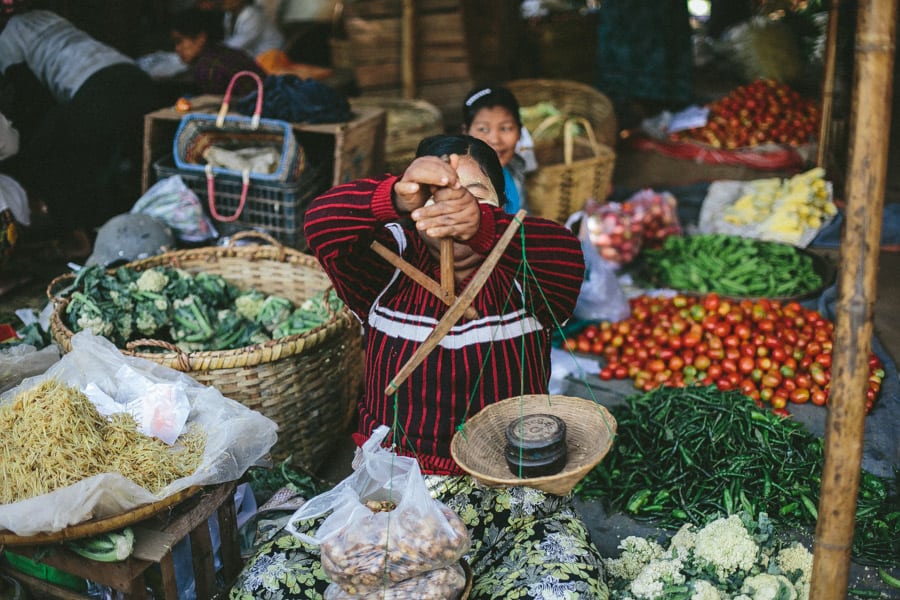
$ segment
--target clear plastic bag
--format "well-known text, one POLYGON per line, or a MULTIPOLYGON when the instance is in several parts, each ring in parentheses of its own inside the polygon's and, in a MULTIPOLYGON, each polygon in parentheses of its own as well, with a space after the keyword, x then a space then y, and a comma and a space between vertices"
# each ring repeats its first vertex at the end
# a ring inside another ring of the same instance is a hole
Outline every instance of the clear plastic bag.
POLYGON ((583 254, 585 259, 586 271, 585 275, 573 314, 576 319, 585 320, 604 320, 612 322, 617 322, 627 317, 630 313, 630 308, 623 290, 616 276, 615 267, 600 256, 599 252, 587 236, 583 236, 581 240, 583 254))
POLYGON ((328 586, 324 593, 324 600, 452 600, 458 598, 466 585, 466 576, 462 566, 457 563, 443 568, 432 570, 390 586, 380 588, 373 592, 361 594, 350 594, 338 585, 333 583, 328 586))
POLYGON ((291 516, 286 529, 303 541, 320 546, 322 567, 331 580, 349 594, 370 593, 431 570, 454 564, 470 547, 470 537, 461 520, 454 512, 430 495, 415 458, 399 456, 380 445, 388 432, 387 426, 380 426, 357 452, 353 462, 354 472, 331 490, 311 499, 291 516), (323 515, 330 512, 313 536, 296 530, 295 523, 323 515))
POLYGON ((640 221, 642 228, 642 248, 660 248, 667 237, 671 235, 682 235, 682 230, 677 213, 677 200, 670 192, 657 192, 651 189, 644 189, 631 196, 623 205, 623 209, 640 221))
POLYGON ((625 209, 621 203, 613 202, 603 204, 594 199, 588 199, 585 206, 580 235, 583 240, 586 236, 592 243, 602 258, 616 266, 622 266, 631 262, 638 254, 642 246, 643 229, 641 220, 625 209))

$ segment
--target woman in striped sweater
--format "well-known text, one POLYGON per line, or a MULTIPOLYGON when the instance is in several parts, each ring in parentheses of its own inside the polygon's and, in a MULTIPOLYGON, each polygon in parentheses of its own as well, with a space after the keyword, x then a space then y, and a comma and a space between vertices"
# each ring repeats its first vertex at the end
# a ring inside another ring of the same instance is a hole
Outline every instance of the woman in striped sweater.
MULTIPOLYGON (((571 316, 585 270, 579 241, 568 229, 551 221, 527 217, 472 304, 479 317, 460 320, 393 396, 385 396, 384 389, 445 314, 447 305, 370 249, 376 240, 436 281, 440 279, 439 239, 453 237, 456 292, 460 294, 514 217, 503 212, 504 177, 494 149, 474 137, 440 135, 421 141, 416 158, 402 175, 365 179, 338 186, 313 201, 305 216, 305 236, 339 294, 364 325, 366 344, 365 390, 360 402, 359 439, 366 439, 378 424, 397 425, 394 440, 399 451, 417 457, 434 495, 460 514, 473 538, 468 558, 475 578, 471 598, 605 598, 607 594, 600 557, 568 497, 553 496, 530 488, 484 488, 462 472, 449 455, 450 440, 456 427, 491 402, 524 394, 548 393, 551 329, 571 316)), ((233 598, 281 597, 299 573, 321 573, 315 551, 289 534, 266 543, 249 563, 232 593, 233 598), (273 555, 280 557, 273 573, 273 555)), ((316 597, 325 587, 314 578, 292 597, 316 597)))

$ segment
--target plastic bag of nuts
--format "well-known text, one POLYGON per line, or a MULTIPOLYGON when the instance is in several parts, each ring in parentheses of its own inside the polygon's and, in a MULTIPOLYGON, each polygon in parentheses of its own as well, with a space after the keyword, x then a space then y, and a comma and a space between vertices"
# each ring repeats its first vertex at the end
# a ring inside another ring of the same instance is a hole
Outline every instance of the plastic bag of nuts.
POLYGON ((373 592, 361 594, 349 594, 340 586, 334 583, 330 584, 324 593, 324 600, 454 600, 464 591, 467 582, 465 572, 461 564, 458 563, 445 567, 429 571, 419 575, 389 586, 380 588, 373 592))
POLYGON ((458 515, 430 495, 415 458, 399 456, 380 444, 389 431, 385 425, 375 430, 369 440, 358 450, 353 462, 354 472, 331 490, 311 499, 292 516, 287 525, 287 530, 308 543, 320 545, 323 571, 346 593, 356 595, 375 592, 430 571, 453 565, 470 547, 470 536, 458 515), (295 523, 329 514, 313 534, 298 532, 295 523))

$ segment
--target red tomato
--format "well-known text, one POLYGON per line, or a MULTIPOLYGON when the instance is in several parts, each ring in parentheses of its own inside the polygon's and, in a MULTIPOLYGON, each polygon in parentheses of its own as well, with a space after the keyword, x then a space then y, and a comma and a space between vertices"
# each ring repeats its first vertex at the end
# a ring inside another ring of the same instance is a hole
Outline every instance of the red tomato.
POLYGON ((752 357, 746 356, 741 356, 738 362, 738 368, 741 373, 748 374, 752 372, 755 368, 755 362, 752 357))

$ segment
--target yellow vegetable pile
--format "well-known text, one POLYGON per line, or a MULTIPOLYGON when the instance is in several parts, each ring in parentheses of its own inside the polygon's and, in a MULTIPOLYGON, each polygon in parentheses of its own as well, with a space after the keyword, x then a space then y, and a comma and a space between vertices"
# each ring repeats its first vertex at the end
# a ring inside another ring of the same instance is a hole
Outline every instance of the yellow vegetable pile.
POLYGON ((76 388, 54 380, 48 380, 36 386, 18 393, 10 403, 0 407, 0 504, 10 503, 40 495, 102 473, 118 473, 154 493, 175 480, 193 473, 199 466, 206 443, 206 434, 198 427, 189 428, 172 447, 160 440, 140 433, 133 418, 125 413, 114 414, 109 420, 101 415, 89 398, 76 388))
POLYGON ((832 200, 828 185, 824 178, 824 169, 815 168, 787 179, 774 178, 757 180, 747 183, 749 190, 723 212, 722 218, 727 223, 752 226, 766 239, 788 243, 797 244, 805 233, 811 230, 817 230, 838 212, 832 200))

